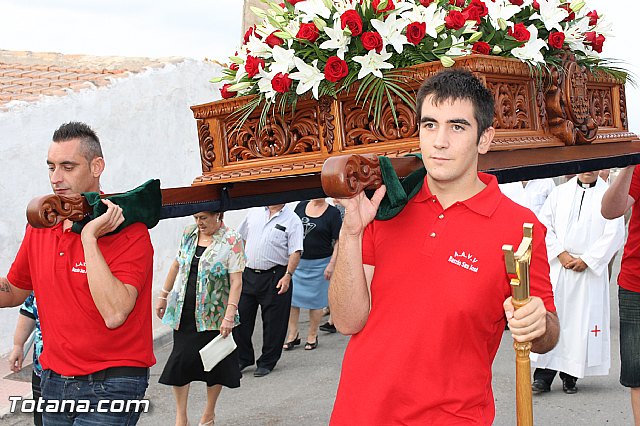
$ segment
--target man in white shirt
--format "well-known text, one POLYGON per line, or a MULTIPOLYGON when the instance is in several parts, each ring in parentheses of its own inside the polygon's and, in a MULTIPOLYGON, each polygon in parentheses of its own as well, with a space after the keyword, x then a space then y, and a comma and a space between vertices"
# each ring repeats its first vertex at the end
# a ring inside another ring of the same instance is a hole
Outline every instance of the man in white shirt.
POLYGON ((283 204, 251 209, 237 230, 245 241, 245 251, 247 258, 247 266, 243 273, 243 286, 239 305, 240 325, 234 329, 233 335, 238 347, 241 370, 256 363, 255 377, 267 376, 274 368, 281 355, 284 341, 286 337, 291 301, 291 278, 299 262, 303 246, 303 226, 299 217, 283 204), (261 356, 255 361, 254 349, 251 341, 254 329, 258 306, 260 306, 263 324, 263 344, 261 356))

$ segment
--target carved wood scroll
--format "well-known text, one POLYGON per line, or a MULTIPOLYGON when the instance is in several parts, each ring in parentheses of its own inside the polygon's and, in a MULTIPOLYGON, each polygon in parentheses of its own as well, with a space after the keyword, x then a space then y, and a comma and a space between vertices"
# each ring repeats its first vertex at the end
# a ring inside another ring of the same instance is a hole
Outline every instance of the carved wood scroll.
POLYGON ((38 197, 31 200, 27 208, 27 220, 34 228, 46 228, 54 226, 66 219, 74 221, 78 221, 84 218, 90 211, 90 207, 83 196, 79 194, 74 194, 67 196, 60 196, 53 194, 38 197))

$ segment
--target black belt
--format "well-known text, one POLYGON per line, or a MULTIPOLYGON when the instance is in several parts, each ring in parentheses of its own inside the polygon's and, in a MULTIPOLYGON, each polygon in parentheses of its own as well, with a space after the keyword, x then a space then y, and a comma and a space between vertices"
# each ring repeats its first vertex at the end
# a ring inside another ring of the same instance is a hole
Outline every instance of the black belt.
POLYGON ((108 378, 115 377, 133 376, 140 377, 149 375, 149 368, 145 367, 111 367, 86 375, 68 376, 62 375, 52 370, 51 371, 50 375, 64 379, 69 379, 83 381, 102 381, 108 378))
POLYGON ((245 270, 247 270, 256 274, 271 273, 275 272, 279 269, 287 267, 283 265, 277 265, 273 267, 265 270, 256 269, 245 267, 245 270))

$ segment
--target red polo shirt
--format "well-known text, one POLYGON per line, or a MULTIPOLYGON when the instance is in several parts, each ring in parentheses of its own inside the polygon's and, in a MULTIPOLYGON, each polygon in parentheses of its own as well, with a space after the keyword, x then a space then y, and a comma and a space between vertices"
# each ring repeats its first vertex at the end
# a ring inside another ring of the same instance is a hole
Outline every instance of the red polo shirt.
POLYGON ((80 235, 63 229, 62 224, 49 229, 36 229, 28 226, 21 246, 7 277, 12 284, 23 289, 33 289, 37 300, 43 338, 43 351, 40 361, 44 369, 50 369, 62 375, 85 375, 113 366, 132 366, 149 367, 155 363, 152 347, 151 298, 153 251, 148 231, 142 223, 136 223, 115 234, 98 239, 98 246, 113 275, 121 281, 137 288, 138 294, 135 306, 123 325, 113 330, 107 328, 91 297, 86 274, 84 254, 80 235))
POLYGON ((517 248, 523 236, 523 222, 534 223, 534 245, 531 266, 531 294, 542 297, 548 311, 555 311, 545 243, 546 230, 531 211, 511 201, 500 192, 494 176, 478 174, 487 187, 472 198, 455 204, 444 210, 435 196, 430 193, 427 183, 398 216, 388 221, 375 221, 367 227, 363 241, 363 261, 376 267, 371 287, 371 310, 364 329, 351 338, 345 353, 340 383, 331 420, 332 425, 388 425, 409 424, 432 425, 491 425, 495 412, 491 383, 491 368, 505 325, 503 302, 511 294, 501 246, 510 244, 517 248))
POLYGON ((629 222, 627 243, 625 245, 618 281, 619 286, 629 291, 640 292, 640 281, 638 278, 640 275, 640 166, 636 166, 634 170, 630 187, 629 194, 635 201, 632 207, 632 214, 629 222))

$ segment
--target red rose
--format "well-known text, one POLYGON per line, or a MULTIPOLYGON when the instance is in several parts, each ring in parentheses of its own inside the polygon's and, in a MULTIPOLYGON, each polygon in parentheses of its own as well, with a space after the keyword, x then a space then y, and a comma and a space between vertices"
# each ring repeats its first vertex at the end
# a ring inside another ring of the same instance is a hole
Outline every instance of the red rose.
POLYGON ((319 31, 316 25, 312 22, 308 23, 302 23, 298 32, 296 38, 307 40, 312 43, 316 41, 319 36, 319 31))
POLYGON ((516 23, 513 28, 509 28, 508 33, 510 36, 514 37, 517 41, 524 42, 528 41, 530 38, 530 33, 523 23, 516 23))
POLYGON ((488 9, 485 4, 482 0, 472 0, 468 7, 463 10, 463 14, 467 20, 474 20, 479 23, 482 17, 487 16, 488 12, 488 9))
POLYGON ((490 46, 487 42, 479 41, 473 44, 472 48, 472 52, 480 54, 489 55, 491 51, 491 47, 490 46))
POLYGON ((466 0, 449 0, 449 4, 454 5, 457 7, 462 8, 464 7, 466 0))
POLYGON ((590 12, 585 16, 589 16, 590 20, 589 19, 589 24, 590 26, 594 26, 596 25, 599 18, 599 16, 596 10, 594 10, 590 12))
POLYGON ((420 0, 421 5, 425 7, 427 7, 432 3, 433 3, 434 0, 420 0))
POLYGON ((596 35, 596 33, 592 31, 585 33, 585 41, 590 44, 593 50, 599 53, 603 52, 602 51, 603 44, 605 40, 605 37, 601 34, 596 35))
POLYGON ((285 93, 289 91, 292 83, 292 79, 288 75, 281 72, 276 74, 273 78, 271 82, 272 87, 276 92, 281 93, 285 93))
POLYGON ((559 6, 559 7, 567 11, 570 14, 561 22, 565 22, 570 21, 575 19, 575 13, 571 10, 570 5, 571 4, 566 4, 559 6))
POLYGON ((424 37, 426 33, 426 23, 413 22, 407 26, 406 31, 406 36, 408 41, 413 44, 417 46, 421 42, 424 37))
POLYGON ((510 3, 517 6, 522 6, 524 2, 524 0, 509 0, 510 3))
POLYGON ((358 36, 362 33, 362 29, 363 25, 361 16, 354 10, 347 10, 342 14, 340 18, 341 22, 341 28, 344 29, 348 27, 352 34, 352 36, 358 36))
POLYGON ((236 92, 228 91, 228 88, 232 85, 230 84, 225 84, 220 88, 220 92, 223 99, 228 99, 236 96, 236 92))
POLYGON ((232 63, 229 65, 229 69, 235 71, 239 70, 239 65, 236 63, 232 63))
POLYGON ((259 58, 252 56, 248 56, 245 65, 245 69, 249 77, 251 78, 258 74, 260 65, 264 70, 265 63, 265 59, 259 58))
POLYGON ((248 42, 251 35, 255 35, 256 37, 261 38, 255 31, 256 31, 256 25, 252 26, 254 27, 251 27, 245 32, 244 37, 244 44, 246 44, 248 42))
POLYGON ((270 46, 269 47, 273 48, 274 46, 279 45, 277 46, 284 44, 284 40, 277 37, 273 32, 265 39, 265 43, 270 46))
POLYGON ((445 24, 446 28, 451 29, 457 30, 461 28, 465 25, 466 20, 464 16, 461 12, 454 10, 450 10, 445 19, 445 24))
POLYGON ((372 2, 372 6, 377 13, 381 13, 396 9, 395 8, 395 6, 392 0, 386 0, 388 1, 386 7, 382 9, 378 8, 382 0, 373 0, 372 2))
POLYGON ((533 0, 532 5, 535 10, 540 10, 540 6, 538 2, 536 1, 538 0, 533 0))
POLYGON ((383 47, 383 42, 382 38, 379 33, 373 31, 370 32, 366 32, 362 33, 361 37, 361 41, 365 49, 370 50, 376 50, 379 54, 383 47))
POLYGON ((333 56, 328 58, 324 71, 325 78, 329 81, 336 82, 347 76, 349 71, 348 68, 348 64, 343 60, 336 56, 333 56))
POLYGON ((561 32, 554 31, 549 34, 548 40, 548 44, 552 47, 557 49, 561 49, 563 45, 565 38, 565 33, 561 32))
POLYGON ((284 9, 286 8, 286 6, 284 2, 280 3, 279 2, 279 6, 284 9))
POLYGON ((305 0, 285 0, 292 5, 294 5, 299 2, 303 1, 305 0))

